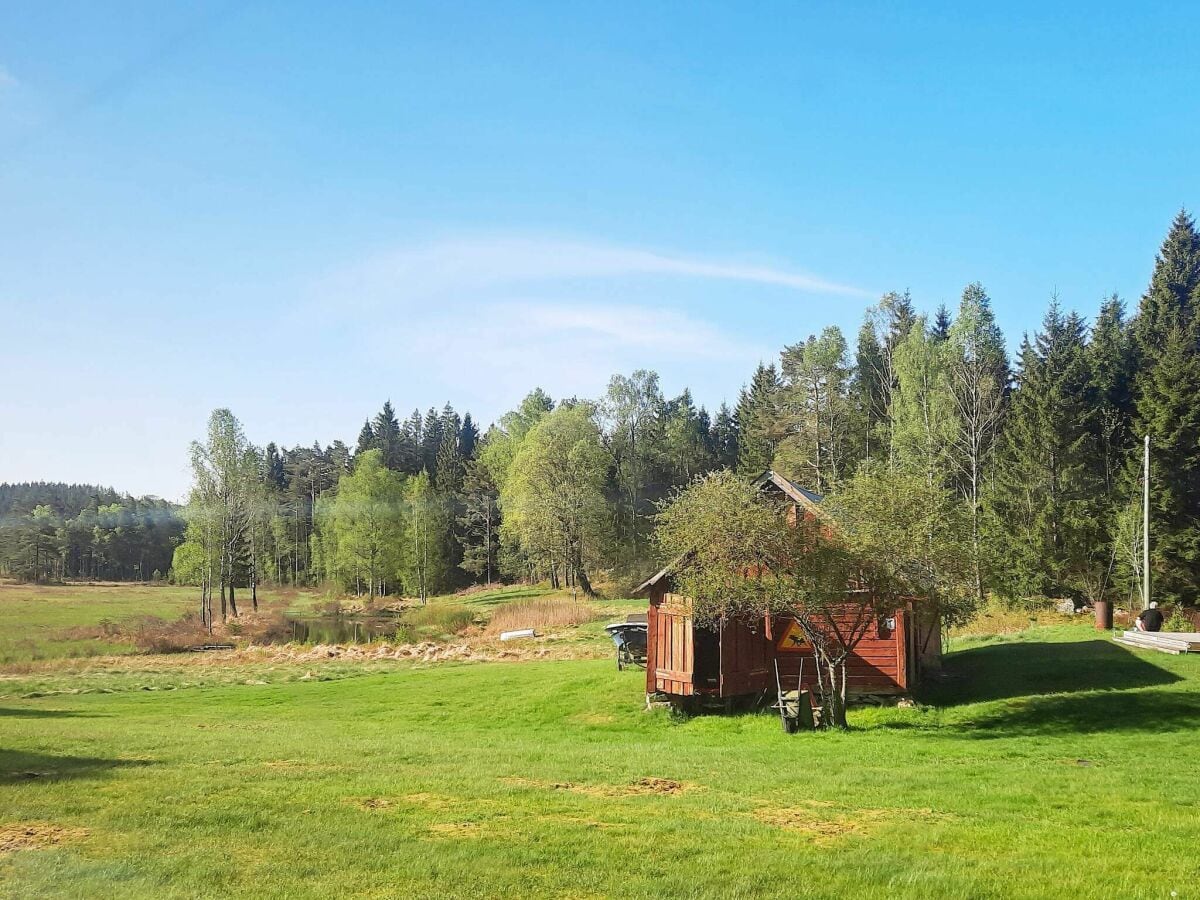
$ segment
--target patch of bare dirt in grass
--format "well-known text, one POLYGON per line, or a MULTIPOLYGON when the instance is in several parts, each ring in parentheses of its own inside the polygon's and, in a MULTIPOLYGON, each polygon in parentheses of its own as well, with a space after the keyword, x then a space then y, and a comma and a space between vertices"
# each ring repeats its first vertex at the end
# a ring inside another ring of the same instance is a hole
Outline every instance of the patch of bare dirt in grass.
POLYGON ((696 785, 665 778, 643 777, 625 785, 601 784, 582 784, 566 781, 557 782, 541 781, 519 777, 512 777, 501 780, 516 786, 568 791, 588 796, 605 798, 640 795, 672 795, 696 789, 696 785))
POLYGON ((847 837, 863 835, 885 825, 909 821, 949 820, 951 816, 928 809, 888 808, 877 809, 869 808, 835 810, 836 804, 821 800, 809 800, 798 806, 782 808, 764 807, 753 812, 754 817, 764 824, 803 834, 815 844, 822 845, 847 837))
POLYGON ((439 837, 475 838, 482 835, 483 830, 479 822, 450 822, 448 823, 435 823, 428 826, 429 834, 439 837))
POLYGON ((0 854, 23 850, 40 849, 83 838, 89 833, 84 828, 68 828, 45 822, 18 822, 14 823, 0 824, 0 854))

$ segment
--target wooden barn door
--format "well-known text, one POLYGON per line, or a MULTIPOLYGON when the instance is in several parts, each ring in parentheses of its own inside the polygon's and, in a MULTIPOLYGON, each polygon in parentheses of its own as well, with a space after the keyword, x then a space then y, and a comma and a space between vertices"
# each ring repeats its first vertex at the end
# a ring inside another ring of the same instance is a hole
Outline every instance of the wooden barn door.
POLYGON ((689 610, 674 595, 666 594, 661 605, 657 607, 656 626, 654 630, 654 646, 650 649, 656 690, 670 694, 687 696, 693 694, 694 650, 692 620, 689 610))

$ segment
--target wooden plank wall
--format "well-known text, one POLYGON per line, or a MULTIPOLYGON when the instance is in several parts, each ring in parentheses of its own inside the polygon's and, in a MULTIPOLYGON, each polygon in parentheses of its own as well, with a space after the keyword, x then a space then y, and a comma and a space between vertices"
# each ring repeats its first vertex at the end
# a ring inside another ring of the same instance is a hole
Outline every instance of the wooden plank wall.
POLYGON ((724 697, 754 693, 774 687, 773 644, 766 635, 763 627, 753 630, 741 623, 728 623, 721 629, 720 646, 720 695, 724 697))
MULTIPOLYGON (((905 648, 907 639, 904 617, 898 610, 896 617, 896 629, 889 631, 880 627, 871 627, 847 660, 847 687, 850 694, 891 694, 904 693, 908 686, 908 669, 905 648)), ((811 650, 778 653, 780 672, 786 687, 793 689, 803 659, 804 684, 810 687, 816 686, 816 669, 811 650)))

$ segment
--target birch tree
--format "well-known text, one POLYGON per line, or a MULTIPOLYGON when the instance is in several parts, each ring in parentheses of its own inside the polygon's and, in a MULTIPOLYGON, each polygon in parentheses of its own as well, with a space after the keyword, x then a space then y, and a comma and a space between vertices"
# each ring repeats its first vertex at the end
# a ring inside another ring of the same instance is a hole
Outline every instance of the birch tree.
MULTIPOLYGON (((971 556, 977 597, 983 598, 983 583, 980 515, 985 473, 990 464, 1004 415, 1009 379, 1009 367, 1002 334, 995 321, 988 296, 977 281, 964 290, 957 316, 948 331, 945 355, 949 391, 953 402, 957 428, 953 428, 950 458, 955 470, 956 480, 967 507, 970 520, 971 556)), ((934 334, 932 341, 934 348, 940 346, 934 334)))

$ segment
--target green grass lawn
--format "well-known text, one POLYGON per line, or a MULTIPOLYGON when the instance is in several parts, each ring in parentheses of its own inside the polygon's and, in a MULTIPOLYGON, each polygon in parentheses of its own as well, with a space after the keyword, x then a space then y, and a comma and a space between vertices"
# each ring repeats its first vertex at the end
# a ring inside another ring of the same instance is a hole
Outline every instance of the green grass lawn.
POLYGON ((858 709, 851 733, 786 736, 770 715, 674 719, 644 710, 642 672, 618 673, 610 661, 566 661, 403 668, 354 678, 3 700, 0 704, 0 849, 0 896, 517 897, 812 895, 930 897, 1195 896, 1200 880, 1200 805, 1192 756, 1200 735, 1200 659, 1128 652, 1084 627, 1062 626, 972 643, 947 657, 947 675, 916 709, 858 709))

